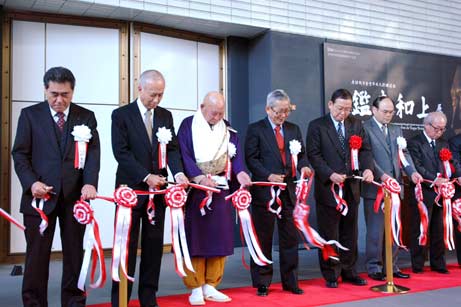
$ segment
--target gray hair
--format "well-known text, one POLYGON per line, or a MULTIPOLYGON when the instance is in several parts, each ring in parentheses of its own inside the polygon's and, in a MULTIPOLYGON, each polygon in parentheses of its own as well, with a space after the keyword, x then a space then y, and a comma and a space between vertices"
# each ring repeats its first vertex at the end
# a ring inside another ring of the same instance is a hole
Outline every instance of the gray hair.
POLYGON ((165 82, 163 75, 159 71, 155 70, 145 70, 141 75, 139 79, 139 85, 143 88, 149 82, 160 79, 161 80, 164 82, 165 82))
POLYGON ((436 118, 442 118, 447 124, 447 119, 446 115, 442 112, 438 111, 434 112, 427 113, 429 114, 424 118, 423 123, 425 125, 432 124, 436 118))
POLYGON ((266 104, 267 107, 273 107, 277 101, 284 100, 288 100, 286 101, 290 102, 290 99, 288 95, 284 90, 280 89, 277 89, 271 92, 267 95, 266 104))

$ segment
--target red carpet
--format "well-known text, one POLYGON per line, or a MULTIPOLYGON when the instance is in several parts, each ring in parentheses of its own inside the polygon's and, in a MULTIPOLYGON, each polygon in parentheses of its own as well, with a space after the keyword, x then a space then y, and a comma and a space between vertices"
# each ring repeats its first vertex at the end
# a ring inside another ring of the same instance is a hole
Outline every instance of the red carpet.
MULTIPOLYGON (((304 295, 294 295, 282 290, 280 283, 271 285, 268 297, 260 297, 256 296, 256 289, 249 287, 226 289, 222 291, 231 297, 232 301, 228 303, 222 303, 206 302, 205 306, 216 307, 287 307, 285 306, 296 307, 317 306, 329 304, 377 298, 397 294, 387 294, 379 293, 369 290, 370 286, 379 285, 385 283, 368 279, 369 285, 362 287, 340 282, 338 289, 330 289, 325 287, 325 281, 321 279, 308 280, 300 281, 300 287, 305 291, 304 295)), ((411 278, 406 280, 400 279, 394 279, 394 283, 411 289, 409 293, 419 292, 461 286, 461 268, 457 265, 449 265, 450 274, 441 274, 432 272, 426 267, 424 274, 411 274, 411 278)), ((158 304, 162 307, 185 307, 190 306, 188 302, 188 294, 159 297, 158 304)), ((132 300, 128 307, 139 307, 138 300, 132 300)), ((89 307, 110 307, 110 303, 103 304, 89 305, 89 307)))

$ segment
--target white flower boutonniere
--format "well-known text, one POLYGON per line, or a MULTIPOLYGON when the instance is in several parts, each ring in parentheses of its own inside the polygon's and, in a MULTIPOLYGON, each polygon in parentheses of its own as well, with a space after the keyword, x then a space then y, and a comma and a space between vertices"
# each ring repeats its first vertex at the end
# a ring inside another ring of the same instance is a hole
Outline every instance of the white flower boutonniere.
POLYGON ((74 137, 75 145, 75 152, 74 167, 77 169, 83 169, 86 160, 87 150, 87 144, 92 137, 91 131, 89 127, 85 125, 76 125, 71 133, 74 137))
POLYGON ((298 140, 294 139, 289 142, 289 147, 291 155, 291 163, 292 175, 295 176, 296 176, 296 172, 298 161, 298 154, 301 152, 302 146, 300 142, 298 140))
POLYGON ((171 130, 166 128, 167 127, 160 127, 157 132, 156 134, 158 141, 159 146, 158 151, 158 163, 159 169, 163 169, 167 167, 167 145, 172 139, 172 134, 171 130))
POLYGON ((230 142, 228 144, 228 154, 229 158, 233 158, 236 154, 236 147, 234 143, 230 142))
POLYGON ((407 147, 407 143, 405 138, 401 136, 398 136, 396 140, 397 141, 398 149, 398 155, 400 162, 400 163, 404 168, 410 165, 405 156, 403 152, 407 147))

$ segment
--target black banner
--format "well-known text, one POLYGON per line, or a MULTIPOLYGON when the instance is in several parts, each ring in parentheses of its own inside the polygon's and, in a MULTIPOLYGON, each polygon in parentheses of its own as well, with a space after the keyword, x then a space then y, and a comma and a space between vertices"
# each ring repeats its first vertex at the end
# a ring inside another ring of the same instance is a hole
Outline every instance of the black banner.
POLYGON ((416 131, 422 129, 423 118, 430 112, 440 110, 446 114, 448 122, 447 127, 447 136, 461 132, 461 59, 453 57, 406 51, 394 51, 328 43, 324 43, 324 63, 325 107, 334 90, 341 88, 346 88, 353 94, 353 115, 366 119, 371 115, 371 103, 376 97, 384 94, 390 96, 395 102, 395 114, 392 122, 401 125, 406 137, 410 137, 416 131))

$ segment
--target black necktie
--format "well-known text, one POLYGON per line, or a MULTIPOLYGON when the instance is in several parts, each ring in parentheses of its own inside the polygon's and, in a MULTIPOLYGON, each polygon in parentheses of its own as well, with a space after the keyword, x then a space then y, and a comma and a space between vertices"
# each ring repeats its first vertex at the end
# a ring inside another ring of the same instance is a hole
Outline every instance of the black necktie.
POLYGON ((337 128, 337 132, 340 143, 343 150, 344 152, 345 146, 345 139, 342 129, 342 122, 338 122, 337 128))

